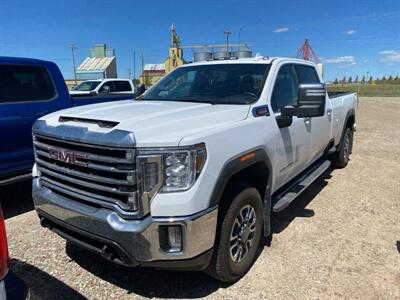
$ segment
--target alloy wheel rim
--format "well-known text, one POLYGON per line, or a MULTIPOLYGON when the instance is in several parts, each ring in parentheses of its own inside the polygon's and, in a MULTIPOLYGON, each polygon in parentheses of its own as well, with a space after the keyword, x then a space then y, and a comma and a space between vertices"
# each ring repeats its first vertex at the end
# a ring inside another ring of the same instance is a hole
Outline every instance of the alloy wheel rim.
POLYGON ((231 230, 230 239, 230 256, 232 260, 237 263, 241 262, 245 258, 249 252, 254 240, 257 220, 255 210, 251 205, 247 205, 242 207, 235 219, 231 230))

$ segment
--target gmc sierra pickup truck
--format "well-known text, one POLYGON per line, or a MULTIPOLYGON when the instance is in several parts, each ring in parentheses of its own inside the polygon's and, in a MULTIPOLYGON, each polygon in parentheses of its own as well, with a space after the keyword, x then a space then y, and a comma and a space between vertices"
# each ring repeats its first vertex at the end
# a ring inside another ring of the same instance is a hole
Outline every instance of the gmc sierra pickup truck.
POLYGON ((41 60, 24 58, 0 57, 0 136, 2 140, 0 144, 0 186, 30 177, 34 159, 32 143, 32 126, 35 120, 51 112, 71 107, 116 100, 132 99, 134 94, 109 94, 86 97, 70 96, 63 77, 57 65, 51 62, 41 60))
POLYGON ((135 88, 131 79, 126 79, 108 78, 106 79, 90 80, 84 81, 74 87, 70 93, 71 96, 87 96, 112 93, 125 94, 135 94, 135 88))
POLYGON ((91 105, 84 110, 73 108, 53 113, 35 122, 33 131, 36 165, 33 171, 33 200, 42 225, 49 228, 71 242, 95 252, 109 260, 129 266, 147 266, 156 268, 202 270, 221 281, 232 282, 244 275, 252 267, 262 236, 270 236, 271 213, 283 210, 308 186, 332 164, 341 168, 347 165, 351 152, 358 100, 356 94, 336 94, 331 98, 327 93, 321 76, 313 63, 292 58, 266 58, 258 55, 254 58, 219 60, 188 64, 178 68, 166 76, 136 100, 91 105))

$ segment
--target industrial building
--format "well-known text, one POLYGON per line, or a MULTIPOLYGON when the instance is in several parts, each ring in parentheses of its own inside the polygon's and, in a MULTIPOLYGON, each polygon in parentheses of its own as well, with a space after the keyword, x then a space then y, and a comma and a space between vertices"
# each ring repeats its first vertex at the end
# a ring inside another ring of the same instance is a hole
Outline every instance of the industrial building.
POLYGON ((76 70, 76 74, 77 80, 101 79, 108 78, 116 78, 117 76, 116 58, 114 48, 107 48, 106 44, 96 44, 94 48, 89 49, 89 56, 85 58, 76 70))
POLYGON ((193 52, 193 62, 203 61, 211 59, 227 59, 235 57, 239 58, 250 57, 252 56, 252 49, 245 43, 229 44, 228 39, 226 44, 195 45, 189 46, 181 46, 180 39, 176 32, 176 27, 173 25, 169 28, 171 40, 167 58, 164 61, 164 63, 146 64, 143 67, 142 75, 140 77, 140 81, 147 89, 164 76, 179 66, 187 63, 183 56, 183 49, 191 49, 193 52))
POLYGON ((168 53, 168 57, 165 59, 163 63, 153 64, 145 64, 143 67, 143 71, 140 77, 140 81, 147 88, 151 86, 165 75, 167 74, 177 67, 187 63, 186 62, 183 57, 183 50, 180 44, 180 37, 177 35, 176 28, 173 24, 169 29, 170 33, 170 45, 168 53))

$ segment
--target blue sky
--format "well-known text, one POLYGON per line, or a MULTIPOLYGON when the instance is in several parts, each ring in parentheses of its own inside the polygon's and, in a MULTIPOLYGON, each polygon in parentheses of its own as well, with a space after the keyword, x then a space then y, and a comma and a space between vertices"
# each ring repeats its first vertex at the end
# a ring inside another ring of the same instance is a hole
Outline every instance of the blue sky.
MULTIPOLYGON (((183 44, 223 43, 225 39, 223 32, 228 27, 233 33, 231 37, 232 42, 237 42, 240 31, 242 40, 252 45, 253 51, 268 56, 294 56, 304 39, 308 36, 316 53, 325 62, 325 78, 331 81, 336 77, 363 75, 379 76, 400 75, 400 0, 362 0, 342 1, 308 0, 298 1, 292 0, 270 1, 246 0, 157 1, 101 0, 94 1, 76 0, 63 1, 47 0, 1 0, 0 5, 0 55, 32 57, 55 61, 59 65, 65 77, 72 78, 72 62, 69 44, 77 43, 77 62, 83 60, 89 49, 96 43, 105 43, 116 50, 119 77, 127 77, 129 68, 133 68, 133 52, 143 53, 145 63, 153 63, 162 62, 166 55, 169 42, 168 29, 171 23, 175 24, 183 44)), ((191 59, 191 50, 186 50, 185 57, 191 59)), ((140 69, 140 59, 137 58, 137 76, 140 69)))

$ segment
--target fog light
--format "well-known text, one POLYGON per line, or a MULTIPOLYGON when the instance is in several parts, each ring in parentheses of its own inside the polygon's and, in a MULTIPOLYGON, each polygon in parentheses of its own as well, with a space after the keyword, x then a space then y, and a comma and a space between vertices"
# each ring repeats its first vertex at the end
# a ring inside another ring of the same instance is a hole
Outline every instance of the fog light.
POLYGON ((167 253, 178 253, 183 251, 183 227, 180 225, 164 225, 159 227, 160 239, 160 243, 161 249, 167 253))
POLYGON ((168 226, 168 236, 169 252, 181 252, 182 250, 182 227, 180 226, 168 226))

